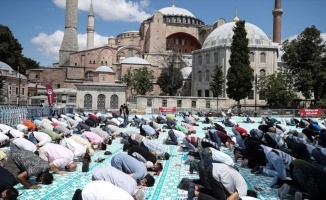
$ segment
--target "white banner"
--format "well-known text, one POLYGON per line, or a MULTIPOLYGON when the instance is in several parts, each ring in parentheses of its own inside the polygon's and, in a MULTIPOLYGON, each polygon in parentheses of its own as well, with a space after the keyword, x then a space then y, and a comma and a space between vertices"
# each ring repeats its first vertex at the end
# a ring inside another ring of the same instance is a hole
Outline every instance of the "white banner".
POLYGON ((152 109, 150 108, 146 108, 146 114, 151 114, 152 113, 152 109))

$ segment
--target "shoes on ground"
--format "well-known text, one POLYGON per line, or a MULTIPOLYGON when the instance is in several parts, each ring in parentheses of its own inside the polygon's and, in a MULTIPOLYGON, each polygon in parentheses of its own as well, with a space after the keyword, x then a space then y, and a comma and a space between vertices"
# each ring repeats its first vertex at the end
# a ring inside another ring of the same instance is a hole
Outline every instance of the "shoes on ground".
POLYGON ((94 161, 95 162, 102 163, 105 159, 106 158, 99 158, 94 161))
POLYGON ((234 155, 235 161, 236 163, 238 159, 243 157, 241 154, 236 152, 234 155))
POLYGON ((193 200, 193 199, 195 196, 195 187, 194 183, 189 183, 188 196, 188 200, 193 200))
POLYGON ((295 199, 293 200, 302 200, 303 195, 302 194, 301 192, 296 192, 295 195, 295 199))
POLYGON ((189 188, 189 183, 192 183, 192 180, 187 178, 182 178, 182 179, 177 187, 178 188, 184 190, 188 190, 189 188))
POLYGON ((245 160, 244 158, 241 164, 241 167, 246 167, 248 164, 248 159, 245 158, 245 160))
POLYGON ((290 188, 290 186, 288 184, 284 183, 281 188, 278 189, 278 194, 281 199, 285 198, 289 192, 290 188))
POLYGON ((188 155, 186 161, 185 159, 184 164, 190 164, 190 162, 194 160, 194 157, 190 155, 188 155))
POLYGON ((262 174, 262 168, 258 165, 254 167, 251 171, 251 173, 256 174, 262 174))

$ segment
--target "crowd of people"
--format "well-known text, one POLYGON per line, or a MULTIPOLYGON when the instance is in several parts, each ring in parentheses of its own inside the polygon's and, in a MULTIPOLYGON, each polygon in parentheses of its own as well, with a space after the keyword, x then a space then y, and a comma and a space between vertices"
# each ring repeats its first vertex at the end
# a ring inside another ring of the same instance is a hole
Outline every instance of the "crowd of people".
MULTIPOLYGON (((250 190, 244 178, 239 172, 237 161, 241 159, 241 167, 251 169, 252 174, 269 176, 274 177, 269 186, 273 188, 278 188, 278 194, 281 199, 292 195, 296 200, 307 199, 321 199, 325 195, 326 149, 326 127, 321 121, 311 118, 293 119, 280 119, 263 117, 257 129, 247 130, 239 125, 232 117, 231 113, 226 114, 221 118, 206 117, 200 113, 181 112, 175 115, 152 115, 151 119, 140 115, 129 116, 128 106, 124 104, 120 108, 120 113, 104 114, 98 113, 79 113, 54 115, 43 117, 36 117, 32 120, 27 119, 18 124, 11 126, 4 124, 0 124, 0 199, 12 200, 18 198, 19 192, 15 186, 20 183, 24 188, 33 189, 41 188, 43 184, 49 185, 55 181, 53 174, 64 174, 76 171, 78 164, 82 165, 82 171, 87 173, 93 155, 97 152, 102 152, 106 155, 113 154, 106 149, 116 139, 122 144, 122 152, 112 155, 110 165, 96 168, 92 172, 92 181, 86 184, 84 188, 77 189, 73 196, 72 200, 103 199, 145 199, 145 194, 142 188, 155 186, 155 176, 159 176, 164 166, 164 161, 170 159, 170 155, 165 145, 173 145, 178 146, 178 152, 184 152, 187 156, 183 164, 189 165, 189 174, 198 173, 199 178, 194 180, 183 178, 178 186, 179 189, 188 191, 188 199, 244 199, 249 196, 254 198, 258 197, 256 191, 250 190), (225 148, 234 154, 234 159, 228 153, 224 153, 220 148, 225 148), (291 130, 291 127, 301 127, 302 131, 291 130), (157 139, 164 134, 163 144, 157 139), (198 128, 199 124, 206 124, 205 128, 198 128), (31 177, 35 178, 36 182, 30 181, 31 177), (204 137, 197 132, 204 132, 204 137), (124 129, 128 127, 135 127, 132 129, 124 129), (4 153, 1 148, 8 150, 4 153)), ((247 115, 243 123, 251 123, 255 122, 247 115)))

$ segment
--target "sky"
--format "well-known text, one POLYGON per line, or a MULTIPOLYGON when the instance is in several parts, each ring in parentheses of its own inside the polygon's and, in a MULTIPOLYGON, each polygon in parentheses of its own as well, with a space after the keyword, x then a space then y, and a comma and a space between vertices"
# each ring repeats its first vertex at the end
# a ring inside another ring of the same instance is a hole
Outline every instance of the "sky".
MULTIPOLYGON (((40 63, 41 66, 52 66, 52 64, 58 62, 59 51, 64 32, 65 22, 65 0, 0 0, 0 24, 8 27, 12 31, 13 35, 23 47, 23 55, 40 63)), ((140 24, 143 20, 147 19, 157 11, 163 8, 172 6, 173 0, 92 0, 95 16, 95 42, 94 47, 104 46, 107 42, 108 37, 112 36, 115 37, 121 33, 132 30, 139 30, 140 24)), ((218 19, 223 18, 228 22, 232 21, 237 10, 239 18, 257 26, 264 31, 268 37, 272 34, 273 19, 272 12, 274 8, 275 0, 174 0, 175 6, 186 9, 192 13, 206 24, 213 25, 218 19)), ((282 40, 293 38, 305 30, 304 29, 313 25, 320 30, 325 41, 326 41, 326 0, 282 0, 282 7, 283 11, 282 20, 282 40)), ((78 34, 79 50, 86 50, 86 32, 88 12, 91 0, 78 0, 78 34)))

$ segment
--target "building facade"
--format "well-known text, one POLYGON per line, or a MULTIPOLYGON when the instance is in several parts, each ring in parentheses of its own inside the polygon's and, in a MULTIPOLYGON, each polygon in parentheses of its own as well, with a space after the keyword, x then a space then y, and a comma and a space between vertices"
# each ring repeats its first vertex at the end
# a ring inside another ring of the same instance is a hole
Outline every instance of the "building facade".
MULTIPOLYGON (((94 36, 95 28, 93 7, 91 2, 88 16, 87 37, 87 49, 79 52, 77 37, 77 21, 78 2, 73 0, 67 0, 66 12, 65 33, 59 53, 59 63, 55 63, 53 67, 27 71, 28 80, 32 83, 42 85, 51 84, 54 90, 66 88, 68 91, 77 90, 67 94, 66 99, 76 99, 74 106, 92 109, 97 108, 98 96, 104 92, 116 91, 105 96, 105 106, 109 107, 114 104, 109 99, 114 95, 118 96, 118 104, 125 103, 127 96, 122 97, 121 91, 126 90, 126 86, 122 84, 122 78, 128 69, 134 71, 145 66, 154 76, 154 91, 148 94, 154 96, 160 95, 160 89, 156 82, 163 68, 167 66, 167 57, 172 54, 178 54, 178 59, 176 65, 180 67, 182 72, 184 81, 183 86, 178 92, 178 96, 213 97, 209 87, 210 76, 216 64, 222 65, 225 77, 229 67, 230 49, 233 31, 234 22, 226 23, 225 19, 219 19, 212 25, 207 25, 188 10, 174 6, 163 8, 154 13, 151 17, 143 21, 140 25, 139 31, 131 30, 120 34, 115 37, 108 37, 108 43, 101 47, 94 48, 94 36), (110 79, 105 78, 105 84, 102 77, 98 77, 96 70, 103 67, 111 68, 110 79), (104 88, 99 91, 93 89, 101 84, 104 88), (92 102, 92 106, 87 103, 90 98, 92 102), (90 91, 91 98, 86 94, 90 91)), ((264 32, 253 24, 246 23, 246 28, 249 32, 248 36, 250 41, 250 57, 253 70, 255 75, 271 74, 276 72, 278 52, 277 44, 270 41, 264 32)), ((281 12, 280 0, 276 0, 275 8, 273 12, 274 18, 274 27, 279 27, 276 33, 280 34, 281 12)), ((250 105, 254 101, 260 104, 265 102, 258 97, 252 98, 252 93, 246 100, 250 105)), ((226 106, 230 106, 234 103, 228 100, 226 106)), ((228 99, 224 93, 221 99, 228 99)), ((133 94, 127 91, 128 96, 133 94)))

